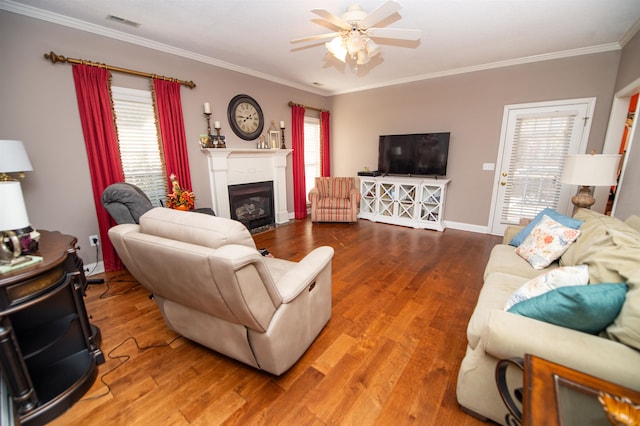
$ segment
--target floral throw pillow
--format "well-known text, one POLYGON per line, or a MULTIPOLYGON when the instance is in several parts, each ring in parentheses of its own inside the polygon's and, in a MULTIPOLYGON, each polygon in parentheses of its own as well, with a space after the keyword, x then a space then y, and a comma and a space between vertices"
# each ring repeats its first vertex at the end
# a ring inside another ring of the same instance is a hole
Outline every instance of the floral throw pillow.
POLYGON ((504 307, 505 312, 518 303, 543 294, 554 289, 567 286, 585 285, 589 283, 589 274, 588 265, 583 265, 559 267, 536 277, 527 282, 511 294, 504 307))
POLYGON ((513 246, 518 247, 530 233, 535 226, 536 226, 545 214, 552 219, 568 227, 575 229, 579 229, 584 222, 584 221, 563 215, 552 209, 547 207, 538 213, 531 222, 522 229, 508 244, 513 246))
POLYGON ((568 248, 571 243, 580 235, 580 231, 567 227, 552 219, 549 216, 545 215, 526 238, 521 245, 516 248, 516 253, 528 261, 534 269, 543 269, 561 256, 568 248))

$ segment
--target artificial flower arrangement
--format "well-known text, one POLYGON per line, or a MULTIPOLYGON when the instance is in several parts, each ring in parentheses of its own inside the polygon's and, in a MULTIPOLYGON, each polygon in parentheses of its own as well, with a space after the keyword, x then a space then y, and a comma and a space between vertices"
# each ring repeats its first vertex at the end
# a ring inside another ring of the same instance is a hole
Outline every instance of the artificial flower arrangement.
POLYGON ((184 210, 190 210, 194 208, 196 198, 193 192, 186 190, 182 190, 174 174, 170 174, 170 179, 172 186, 172 192, 167 195, 167 200, 169 208, 184 210))

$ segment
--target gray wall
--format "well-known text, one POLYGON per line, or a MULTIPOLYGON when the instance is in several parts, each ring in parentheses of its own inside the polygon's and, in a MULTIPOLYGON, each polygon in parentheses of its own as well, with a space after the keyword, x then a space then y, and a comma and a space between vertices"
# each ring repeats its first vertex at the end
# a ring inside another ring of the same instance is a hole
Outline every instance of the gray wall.
MULTIPOLYGON (((198 135, 207 129, 201 108, 204 102, 210 102, 214 117, 223 123, 223 131, 232 147, 252 147, 255 142, 245 142, 235 137, 227 127, 226 108, 229 101, 235 94, 246 93, 256 98, 263 108, 266 120, 285 120, 289 126, 285 137, 290 145, 290 112, 288 101, 330 109, 332 114, 332 175, 353 175, 364 167, 375 169, 377 160, 377 138, 379 134, 433 131, 452 131, 449 176, 452 180, 444 219, 481 228, 488 224, 494 172, 480 170, 484 162, 496 162, 503 110, 506 104, 596 96, 597 102, 589 147, 598 150, 602 145, 618 71, 621 52, 609 52, 464 74, 332 97, 325 97, 195 61, 0 10, 0 51, 4 57, 0 64, 0 126, 2 139, 18 139, 24 141, 34 167, 22 184, 32 225, 40 229, 58 230, 78 237, 86 263, 95 262, 95 255, 88 248, 88 236, 97 233, 97 223, 70 65, 50 64, 42 55, 52 50, 59 54, 195 81, 197 88, 181 90, 193 186, 199 207, 211 206, 206 160, 199 150, 198 135)), ((146 79, 113 73, 113 85, 137 88, 149 87, 146 79)), ((640 76, 633 61, 627 74, 640 76)), ((293 211, 292 195, 288 194, 289 211, 293 211)))
POLYGON ((623 48, 617 76, 615 88, 616 92, 635 82, 640 76, 640 32, 638 32, 623 48))
POLYGON ((591 97, 596 97, 596 109, 590 136, 589 149, 601 150, 608 121, 620 52, 608 52, 458 75, 344 95, 336 96, 332 99, 332 172, 336 175, 352 175, 366 166, 373 170, 377 164, 378 134, 451 131, 451 137, 447 178, 451 178, 445 208, 445 220, 486 227, 489 219, 494 171, 482 171, 482 163, 496 163, 504 105, 552 100, 591 97))

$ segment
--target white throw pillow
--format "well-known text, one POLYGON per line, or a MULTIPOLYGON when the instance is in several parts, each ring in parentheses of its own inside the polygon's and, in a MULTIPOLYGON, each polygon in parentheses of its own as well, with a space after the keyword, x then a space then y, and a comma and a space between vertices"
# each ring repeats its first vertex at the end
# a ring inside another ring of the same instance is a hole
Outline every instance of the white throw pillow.
POLYGON ((587 265, 559 267, 536 277, 524 284, 510 296, 503 309, 506 311, 519 302, 539 296, 547 292, 560 287, 582 285, 588 284, 589 280, 589 273, 587 265))

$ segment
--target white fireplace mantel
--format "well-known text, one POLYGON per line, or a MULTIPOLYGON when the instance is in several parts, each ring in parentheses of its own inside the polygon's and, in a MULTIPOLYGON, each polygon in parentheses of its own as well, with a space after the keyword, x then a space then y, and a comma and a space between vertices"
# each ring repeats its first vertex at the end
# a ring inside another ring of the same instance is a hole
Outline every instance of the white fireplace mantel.
POLYGON ((274 195, 275 222, 279 224, 288 222, 286 173, 287 157, 292 151, 291 149, 247 149, 225 148, 205 148, 200 150, 207 155, 208 160, 209 180, 213 208, 217 216, 230 218, 230 211, 228 185, 232 185, 266 181, 273 181, 274 195))

